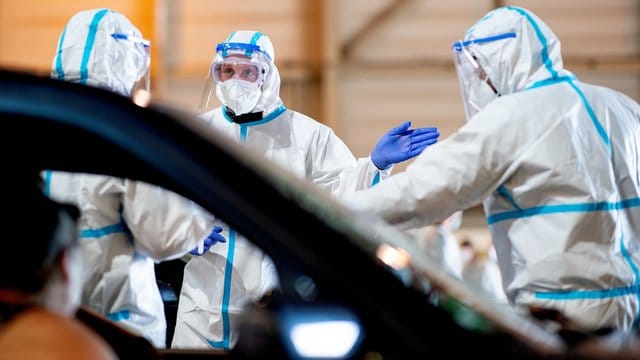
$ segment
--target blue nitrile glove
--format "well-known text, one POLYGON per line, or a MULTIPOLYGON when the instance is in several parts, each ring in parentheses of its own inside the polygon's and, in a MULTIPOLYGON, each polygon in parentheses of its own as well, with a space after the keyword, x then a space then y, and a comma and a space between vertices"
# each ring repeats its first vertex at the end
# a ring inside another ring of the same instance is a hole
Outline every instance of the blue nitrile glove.
POLYGON ((216 225, 213 230, 207 237, 204 241, 204 247, 202 252, 199 252, 197 247, 188 253, 193 255, 200 256, 208 252, 209 248, 218 242, 222 243, 226 243, 226 239, 219 233, 222 232, 222 228, 216 225))
POLYGON ((412 129, 408 130, 412 123, 408 121, 387 132, 378 142, 371 153, 371 160, 377 168, 383 170, 388 169, 391 165, 408 160, 418 155, 427 147, 437 142, 439 135, 437 128, 433 127, 412 129))

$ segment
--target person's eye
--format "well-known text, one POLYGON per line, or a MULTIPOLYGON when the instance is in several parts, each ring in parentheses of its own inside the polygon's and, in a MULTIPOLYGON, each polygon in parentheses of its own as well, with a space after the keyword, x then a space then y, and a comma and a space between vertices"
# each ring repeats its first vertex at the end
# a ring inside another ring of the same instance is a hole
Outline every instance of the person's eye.
POLYGON ((244 69, 242 73, 242 77, 246 79, 255 80, 257 76, 256 71, 253 69, 244 69))
POLYGON ((233 76, 234 72, 233 68, 224 68, 223 70, 223 74, 227 76, 233 76))

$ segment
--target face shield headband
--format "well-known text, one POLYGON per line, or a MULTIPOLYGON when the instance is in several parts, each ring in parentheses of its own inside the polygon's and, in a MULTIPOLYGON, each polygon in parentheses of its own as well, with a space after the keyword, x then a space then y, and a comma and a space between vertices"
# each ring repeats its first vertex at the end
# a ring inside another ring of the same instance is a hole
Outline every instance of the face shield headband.
POLYGON ((254 84, 259 91, 263 83, 265 75, 271 58, 268 53, 262 50, 260 46, 252 44, 240 43, 221 43, 216 46, 216 55, 208 73, 201 100, 200 107, 203 110, 209 110, 216 87, 228 80, 242 80, 243 85, 254 84))
POLYGON ((484 38, 459 41, 453 44, 452 48, 454 55, 454 61, 459 81, 467 122, 478 112, 490 102, 501 95, 487 75, 475 56, 477 46, 489 42, 516 37, 515 32, 508 33, 484 38))

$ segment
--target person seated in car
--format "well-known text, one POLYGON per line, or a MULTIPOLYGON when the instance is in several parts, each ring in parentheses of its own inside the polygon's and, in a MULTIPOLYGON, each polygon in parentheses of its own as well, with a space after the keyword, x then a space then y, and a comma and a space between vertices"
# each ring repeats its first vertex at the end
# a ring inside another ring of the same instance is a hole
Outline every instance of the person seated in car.
POLYGON ((6 188, 13 189, 4 196, 4 205, 10 209, 0 220, 3 230, 3 239, 0 243, 0 338, 0 357, 14 359, 116 359, 114 352, 98 335, 73 317, 79 303, 80 292, 77 250, 78 229, 77 225, 78 209, 73 206, 54 202, 45 197, 34 181, 25 181, 22 177, 6 188))

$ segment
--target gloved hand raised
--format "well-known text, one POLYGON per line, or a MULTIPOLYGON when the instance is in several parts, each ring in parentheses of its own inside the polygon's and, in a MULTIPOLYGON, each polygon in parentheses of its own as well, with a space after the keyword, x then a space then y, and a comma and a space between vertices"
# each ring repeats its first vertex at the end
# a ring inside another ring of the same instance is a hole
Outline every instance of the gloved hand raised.
POLYGON ((408 121, 387 132, 378 142, 371 153, 371 160, 377 168, 382 170, 387 169, 392 165, 400 162, 408 160, 418 155, 427 147, 437 142, 439 135, 438 129, 434 127, 411 129, 410 131, 411 122, 408 121))
POLYGON ((216 225, 213 230, 207 237, 204 241, 204 249, 200 252, 198 248, 192 250, 192 251, 188 252, 193 255, 200 256, 208 252, 209 248, 218 242, 222 243, 226 243, 226 239, 219 233, 222 232, 222 228, 216 225))

